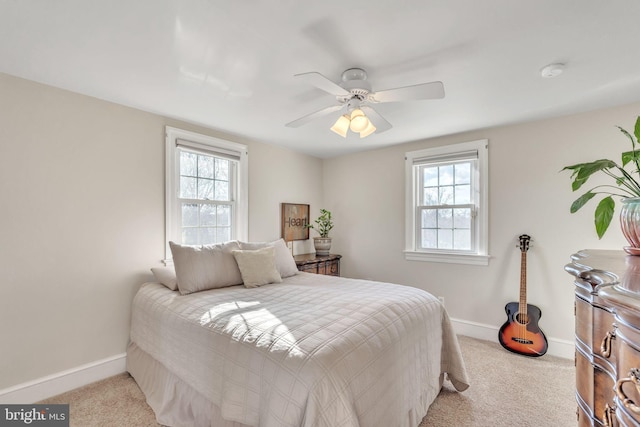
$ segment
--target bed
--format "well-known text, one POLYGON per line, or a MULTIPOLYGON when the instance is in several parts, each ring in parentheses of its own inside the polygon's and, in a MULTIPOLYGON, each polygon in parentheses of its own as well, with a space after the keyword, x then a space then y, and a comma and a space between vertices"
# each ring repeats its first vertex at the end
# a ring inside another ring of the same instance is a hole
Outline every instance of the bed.
POLYGON ((188 263, 181 257, 177 246, 172 245, 177 286, 158 275, 163 283, 150 282, 142 285, 133 300, 131 333, 127 353, 127 369, 141 388, 159 423, 170 426, 261 427, 301 426, 326 427, 418 426, 447 378, 459 392, 468 387, 468 380, 458 343, 445 310, 437 298, 415 287, 298 272, 283 243, 277 241, 262 244, 230 243, 216 246, 215 256, 189 253, 188 263), (263 277, 265 268, 278 271, 263 283, 254 286, 247 267, 262 264, 259 258, 271 260, 271 265, 258 267, 263 277), (202 269, 209 269, 210 275, 226 285, 201 290, 203 281, 181 291, 181 284, 207 276, 202 269), (238 280, 234 272, 220 279, 221 266, 233 267, 235 260, 243 284, 227 285, 238 280), (269 256, 255 255, 267 251, 269 256))

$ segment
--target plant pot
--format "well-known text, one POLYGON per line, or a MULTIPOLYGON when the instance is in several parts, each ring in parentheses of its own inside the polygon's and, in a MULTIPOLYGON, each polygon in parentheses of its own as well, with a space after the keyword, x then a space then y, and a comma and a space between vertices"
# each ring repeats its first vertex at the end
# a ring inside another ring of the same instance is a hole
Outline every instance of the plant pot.
POLYGON ((629 246, 624 247, 624 250, 631 255, 640 255, 640 197, 622 199, 622 208, 620 214, 620 221, 622 233, 630 244, 629 246))
POLYGON ((329 255, 330 251, 331 243, 332 238, 328 237, 314 237, 314 244, 316 255, 324 256, 329 255))

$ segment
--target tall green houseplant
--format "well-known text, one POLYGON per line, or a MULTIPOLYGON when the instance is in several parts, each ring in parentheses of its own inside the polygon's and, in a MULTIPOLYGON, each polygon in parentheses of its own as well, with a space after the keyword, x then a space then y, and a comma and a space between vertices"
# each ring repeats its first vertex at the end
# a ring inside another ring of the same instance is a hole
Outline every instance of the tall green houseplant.
POLYGON ((615 209, 614 197, 627 198, 640 197, 640 115, 636 121, 633 135, 618 125, 618 129, 631 141, 631 150, 622 152, 621 157, 621 165, 609 159, 602 159, 586 163, 582 163, 564 167, 562 170, 571 170, 573 192, 579 190, 588 180, 591 176, 597 173, 602 173, 612 178, 616 185, 599 185, 590 189, 573 202, 570 209, 571 213, 575 213, 583 207, 586 203, 597 195, 605 195, 598 204, 595 211, 595 226, 598 237, 602 238, 609 226, 613 217, 615 209))
POLYGON ((315 220, 316 226, 312 224, 307 225, 307 227, 313 229, 318 232, 319 236, 323 238, 329 238, 329 232, 333 227, 332 216, 331 212, 325 209, 320 209, 320 216, 315 220))

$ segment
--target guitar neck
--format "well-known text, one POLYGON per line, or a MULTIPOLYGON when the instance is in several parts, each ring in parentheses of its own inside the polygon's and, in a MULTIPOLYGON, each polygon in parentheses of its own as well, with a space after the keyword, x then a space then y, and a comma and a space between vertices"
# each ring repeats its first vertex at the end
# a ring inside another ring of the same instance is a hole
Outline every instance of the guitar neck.
POLYGON ((526 252, 522 251, 521 254, 521 266, 520 289, 520 298, 519 302, 520 306, 519 309, 522 314, 527 315, 526 288, 526 268, 527 264, 526 259, 526 252))

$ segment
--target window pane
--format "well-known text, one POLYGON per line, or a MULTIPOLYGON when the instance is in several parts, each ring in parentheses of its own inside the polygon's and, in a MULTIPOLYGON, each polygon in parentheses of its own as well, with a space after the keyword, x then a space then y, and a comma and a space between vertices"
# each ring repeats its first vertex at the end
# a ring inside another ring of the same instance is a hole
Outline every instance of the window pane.
POLYGON ((434 209, 423 209, 422 212, 422 216, 421 214, 422 219, 421 224, 422 224, 422 228, 435 228, 437 227, 436 216, 436 210, 434 209))
POLYGON ((448 230, 442 229, 438 229, 438 249, 453 249, 453 230, 449 229, 448 230))
POLYGON ((471 245, 470 230, 454 230, 454 249, 461 250, 471 250, 471 245))
POLYGON ((453 210, 451 209, 438 209, 438 227, 439 229, 443 229, 445 228, 449 229, 453 228, 453 220, 452 216, 453 210))
POLYGON ((180 198, 195 199, 197 198, 197 179, 188 177, 180 177, 180 198))
POLYGON ((230 201, 229 182, 227 181, 215 181, 215 191, 214 198, 215 200, 224 201, 230 201))
POLYGON ((429 206, 432 205, 437 205, 438 203, 438 187, 425 187, 423 193, 423 205, 429 206))
POLYGON ((214 200, 214 190, 213 192, 214 181, 210 179, 198 179, 198 199, 207 200, 214 200))
POLYGON ((453 178, 454 178, 453 171, 453 165, 449 165, 445 166, 440 166, 439 169, 439 185, 451 185, 454 183, 453 178))
POLYGON ((229 175, 230 161, 225 159, 215 158, 215 179, 220 180, 229 181, 229 175))
POLYGON ((230 206, 226 205, 217 205, 217 225, 220 227, 225 226, 227 227, 231 225, 231 210, 230 206))
POLYGON ((439 189, 439 204, 452 204, 454 203, 453 192, 453 186, 441 186, 439 189))
POLYGON ((216 226, 216 219, 215 212, 216 206, 209 204, 204 204, 200 206, 200 226, 216 226))
POLYGON ((433 229, 423 229, 421 233, 421 249, 433 249, 437 248, 437 230, 433 229))
POLYGON ((198 177, 204 178, 208 178, 213 179, 214 177, 214 158, 210 156, 198 155, 198 177))
POLYGON ((198 227, 198 204, 182 204, 182 227, 198 227))
POLYGON ((454 166, 455 170, 455 184, 469 184, 471 183, 470 179, 471 163, 459 163, 454 166))
POLYGON ((197 177, 197 154, 181 151, 180 154, 180 175, 186 176, 197 177))
POLYGON ((210 244, 214 244, 218 242, 215 240, 216 236, 216 228, 214 227, 207 227, 205 228, 201 228, 199 229, 199 233, 200 239, 199 244, 205 245, 210 244))
POLYGON ((436 167, 425 167, 427 168, 423 168, 423 184, 425 187, 428 186, 437 186, 438 184, 438 168, 436 167))
POLYGON ((458 208, 453 210, 453 227, 456 229, 471 229, 471 209, 467 208, 458 208))
POLYGON ((197 245, 198 243, 198 229, 196 228, 183 228, 182 231, 182 244, 185 245, 197 245))
POLYGON ((225 242, 231 240, 231 228, 229 227, 217 227, 216 230, 216 241, 222 243, 220 242, 225 242))
POLYGON ((470 185, 456 185, 455 188, 455 204, 469 204, 470 202, 470 193, 471 189, 470 185))

